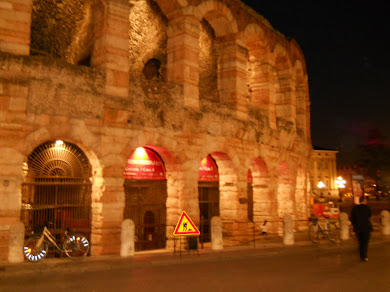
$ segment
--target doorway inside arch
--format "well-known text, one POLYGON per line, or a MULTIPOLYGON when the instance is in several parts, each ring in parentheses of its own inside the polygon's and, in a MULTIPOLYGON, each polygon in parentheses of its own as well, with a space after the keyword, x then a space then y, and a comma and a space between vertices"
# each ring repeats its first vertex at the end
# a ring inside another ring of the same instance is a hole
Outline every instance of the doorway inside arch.
MULTIPOLYGON (((65 229, 70 229, 75 232, 83 233, 90 242, 91 226, 91 166, 86 156, 83 152, 77 145, 59 140, 45 143, 36 148, 28 157, 27 162, 24 166, 25 175, 25 179, 22 185, 22 198, 21 221, 25 224, 27 237, 33 231, 40 232, 44 225, 49 225, 48 227, 57 240, 62 241, 61 237, 65 229)), ((56 254, 54 248, 50 247, 48 254, 49 257, 61 256, 56 254)))
POLYGON ((167 196, 167 184, 164 163, 158 154, 150 148, 144 147, 139 147, 133 152, 128 161, 124 176, 125 180, 124 184, 125 198, 124 219, 131 219, 135 225, 135 250, 140 251, 166 248, 166 216, 167 210, 166 206, 167 196))
POLYGON ((202 160, 199 170, 198 188, 199 198, 200 222, 200 243, 211 242, 211 219, 215 216, 219 216, 219 178, 217 165, 212 157, 209 155, 202 160))

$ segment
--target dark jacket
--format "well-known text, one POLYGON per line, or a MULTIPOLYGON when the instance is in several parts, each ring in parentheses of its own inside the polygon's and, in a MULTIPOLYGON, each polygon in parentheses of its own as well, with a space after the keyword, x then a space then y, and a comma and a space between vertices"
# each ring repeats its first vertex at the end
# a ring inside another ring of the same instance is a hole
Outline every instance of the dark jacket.
POLYGON ((352 210, 351 217, 351 224, 352 222, 354 232, 358 233, 361 232, 369 232, 373 230, 372 225, 370 221, 371 214, 371 210, 370 207, 364 204, 359 204, 361 205, 355 205, 352 210))

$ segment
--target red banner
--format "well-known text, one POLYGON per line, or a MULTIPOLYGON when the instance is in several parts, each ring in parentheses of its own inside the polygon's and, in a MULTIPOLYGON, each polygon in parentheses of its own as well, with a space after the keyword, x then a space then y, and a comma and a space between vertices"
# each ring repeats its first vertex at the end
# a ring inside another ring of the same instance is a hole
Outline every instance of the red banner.
POLYGON ((165 168, 163 163, 159 156, 151 150, 147 148, 139 147, 132 154, 128 160, 128 164, 125 170, 124 175, 125 179, 153 180, 166 180, 165 172, 165 168))
POLYGON ((209 156, 208 156, 202 160, 199 169, 199 181, 218 182, 219 178, 218 169, 213 159, 209 156))

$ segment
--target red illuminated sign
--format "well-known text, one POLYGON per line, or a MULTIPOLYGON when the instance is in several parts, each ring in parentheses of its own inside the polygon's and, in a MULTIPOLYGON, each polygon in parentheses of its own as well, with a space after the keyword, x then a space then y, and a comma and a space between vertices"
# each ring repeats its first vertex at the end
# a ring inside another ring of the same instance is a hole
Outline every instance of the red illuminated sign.
POLYGON ((213 159, 209 156, 208 156, 202 160, 199 170, 199 181, 218 182, 219 178, 218 169, 213 159))
POLYGON ((128 160, 128 163, 124 173, 124 178, 127 179, 157 180, 165 180, 165 170, 164 165, 158 155, 151 150, 143 147, 138 147, 132 154, 128 160))

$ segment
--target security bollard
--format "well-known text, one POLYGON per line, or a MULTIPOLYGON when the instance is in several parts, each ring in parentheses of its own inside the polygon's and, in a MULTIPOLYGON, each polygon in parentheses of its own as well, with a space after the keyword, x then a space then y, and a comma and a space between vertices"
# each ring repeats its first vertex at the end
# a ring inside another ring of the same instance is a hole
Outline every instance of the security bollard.
POLYGON ((13 263, 20 263, 24 261, 23 249, 24 241, 25 229, 25 225, 21 222, 16 222, 10 226, 9 248, 8 255, 8 262, 13 263))
POLYGON ((223 248, 223 238, 222 225, 222 221, 220 217, 216 216, 213 216, 211 220, 211 246, 212 250, 222 250, 223 248))
POLYGON ((125 257, 134 256, 135 252, 135 226, 134 222, 130 219, 126 219, 122 221, 121 226, 121 244, 120 255, 121 257, 125 257))
POLYGON ((283 243, 286 245, 294 245, 294 238, 293 221, 293 217, 290 215, 285 215, 283 218, 283 243))
POLYGON ((341 212, 339 216, 340 224, 340 239, 343 240, 348 240, 350 237, 350 232, 349 227, 350 223, 348 214, 344 212, 341 212))
POLYGON ((382 234, 385 235, 389 235, 390 233, 390 215, 389 211, 385 210, 381 211, 381 216, 382 234))

